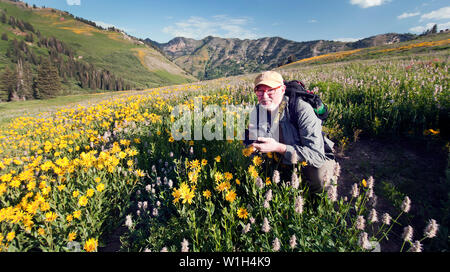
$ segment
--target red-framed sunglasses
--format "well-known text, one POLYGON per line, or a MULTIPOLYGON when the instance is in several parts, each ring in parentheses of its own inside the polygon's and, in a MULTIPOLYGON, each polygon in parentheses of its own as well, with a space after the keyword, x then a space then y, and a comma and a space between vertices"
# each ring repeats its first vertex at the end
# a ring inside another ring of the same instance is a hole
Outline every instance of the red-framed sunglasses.
POLYGON ((269 95, 273 95, 276 91, 278 89, 283 86, 281 84, 280 86, 273 88, 265 90, 258 89, 258 87, 255 87, 255 92, 258 96, 262 96, 265 92, 266 93, 269 95))

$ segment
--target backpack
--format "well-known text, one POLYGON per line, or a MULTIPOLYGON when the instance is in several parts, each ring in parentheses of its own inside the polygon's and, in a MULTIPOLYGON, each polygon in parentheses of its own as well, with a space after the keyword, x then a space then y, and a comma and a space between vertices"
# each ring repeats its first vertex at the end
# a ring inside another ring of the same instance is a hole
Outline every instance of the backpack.
MULTIPOLYGON (((296 109, 296 104, 298 97, 312 106, 317 117, 324 122, 328 117, 329 113, 328 108, 322 101, 319 96, 315 94, 312 91, 306 90, 305 85, 300 81, 295 80, 290 82, 285 81, 284 83, 286 87, 285 95, 289 97, 289 109, 291 120, 295 120, 297 114, 296 109)), ((333 147, 334 143, 326 137, 327 136, 323 133, 324 139, 324 149, 326 157, 331 160, 335 159, 333 147)), ((297 122, 293 122, 296 128, 298 126, 297 122)))
POLYGON ((286 88, 285 95, 289 97, 289 109, 291 116, 291 120, 296 119, 292 117, 294 117, 296 113, 296 103, 298 98, 299 98, 308 103, 312 106, 317 117, 324 123, 328 117, 329 113, 328 108, 322 101, 318 95, 313 92, 306 89, 304 84, 301 81, 295 80, 293 81, 284 81, 286 88))

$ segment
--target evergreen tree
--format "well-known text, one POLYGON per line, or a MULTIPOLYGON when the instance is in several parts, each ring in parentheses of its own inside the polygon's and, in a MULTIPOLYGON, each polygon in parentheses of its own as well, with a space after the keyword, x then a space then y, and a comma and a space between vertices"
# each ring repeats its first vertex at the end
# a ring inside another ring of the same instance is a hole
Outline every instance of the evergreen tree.
POLYGON ((16 101, 18 100, 17 91, 17 72, 15 68, 11 69, 7 66, 1 78, 1 92, 2 100, 12 101, 16 101))
POLYGON ((60 78, 59 78, 57 69, 54 67, 48 59, 44 58, 41 64, 38 69, 38 76, 37 74, 35 93, 34 92, 35 98, 44 99, 54 97, 58 94, 61 88, 60 78))
POLYGON ((7 18, 5 14, 6 13, 2 13, 2 15, 0 17, 0 21, 4 24, 6 24, 7 20, 7 18))
POLYGON ((6 66, 6 67, 2 74, 0 78, 0 101, 8 101, 9 99, 9 95, 10 91, 14 86, 14 75, 13 71, 8 67, 10 66, 6 66))
POLYGON ((3 33, 1 37, 2 40, 7 41, 8 41, 8 37, 6 33, 3 33))
POLYGON ((434 25, 431 30, 432 35, 433 34, 437 33, 437 24, 434 24, 434 25))

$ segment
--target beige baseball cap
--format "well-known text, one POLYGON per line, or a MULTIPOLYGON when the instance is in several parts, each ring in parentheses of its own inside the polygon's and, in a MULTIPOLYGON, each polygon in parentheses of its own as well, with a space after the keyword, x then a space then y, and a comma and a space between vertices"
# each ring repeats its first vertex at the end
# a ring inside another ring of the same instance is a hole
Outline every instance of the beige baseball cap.
POLYGON ((262 73, 257 76, 254 83, 256 88, 259 85, 263 84, 273 88, 281 86, 284 82, 282 76, 278 72, 272 71, 267 71, 262 73))

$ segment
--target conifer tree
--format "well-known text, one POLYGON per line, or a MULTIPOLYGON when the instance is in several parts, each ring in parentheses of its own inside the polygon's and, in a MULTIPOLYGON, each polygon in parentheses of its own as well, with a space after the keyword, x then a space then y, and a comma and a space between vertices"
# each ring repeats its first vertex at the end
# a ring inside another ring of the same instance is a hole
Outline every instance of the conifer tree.
POLYGON ((43 58, 42 62, 38 69, 38 73, 36 81, 35 98, 44 99, 54 97, 58 94, 61 88, 60 78, 59 78, 57 69, 55 68, 47 58, 43 58))
POLYGON ((13 72, 9 67, 10 66, 6 66, 6 67, 2 74, 1 73, 0 82, 0 101, 4 102, 9 100, 9 94, 14 85, 13 81, 14 77, 14 73, 13 72))
POLYGON ((2 75, 0 82, 1 88, 1 92, 2 100, 9 101, 16 101, 18 100, 17 91, 17 72, 15 66, 12 70, 8 65, 2 75))

